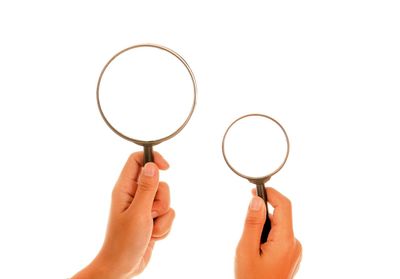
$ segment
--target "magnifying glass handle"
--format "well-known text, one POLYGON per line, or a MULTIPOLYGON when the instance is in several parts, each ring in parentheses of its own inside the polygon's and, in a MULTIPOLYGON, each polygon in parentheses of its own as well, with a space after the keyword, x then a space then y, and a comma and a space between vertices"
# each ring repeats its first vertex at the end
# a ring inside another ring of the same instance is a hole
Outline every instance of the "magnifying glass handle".
POLYGON ((146 163, 150 162, 154 162, 153 154, 153 150, 152 145, 145 145, 144 148, 144 154, 143 167, 146 163))
POLYGON ((264 184, 257 184, 256 191, 258 196, 262 198, 265 202, 266 208, 266 220, 263 229, 261 237, 261 243, 265 243, 267 241, 268 235, 271 229, 271 222, 269 216, 267 202, 267 195, 264 184))

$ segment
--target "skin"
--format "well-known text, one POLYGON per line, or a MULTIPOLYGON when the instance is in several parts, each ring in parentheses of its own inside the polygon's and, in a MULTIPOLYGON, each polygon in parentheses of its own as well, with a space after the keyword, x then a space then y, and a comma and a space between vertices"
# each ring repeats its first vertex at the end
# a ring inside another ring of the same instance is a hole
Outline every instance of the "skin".
MULTIPOLYGON (((143 152, 131 154, 127 161, 113 190, 111 207, 107 232, 103 245, 95 259, 87 266, 75 275, 72 279, 128 279, 140 274, 146 267, 150 259, 155 242, 166 237, 170 231, 176 213, 170 206, 169 186, 164 182, 159 182, 159 170, 166 170, 169 166, 166 160, 158 153, 154 153, 154 163, 148 163, 142 168, 143 152)), ((273 188, 267 188, 268 201, 274 208, 274 213, 270 216, 272 227, 266 243, 260 245, 261 232, 265 221, 266 210, 264 201, 253 193, 254 196, 249 206, 242 236, 237 247, 235 262, 235 273, 236 279, 286 279, 294 277, 301 261, 302 248, 300 242, 294 237, 292 221, 291 201, 273 188)))
POLYGON ((235 271, 236 279, 288 279, 294 277, 301 261, 302 253, 302 247, 299 241, 294 237, 292 221, 291 201, 273 188, 267 188, 268 201, 274 208, 274 214, 270 215, 271 221, 271 230, 267 240, 264 244, 260 244, 260 240, 263 227, 266 218, 266 208, 265 203, 259 196, 253 196, 252 200, 249 207, 242 236, 237 247, 235 262, 235 271))
POLYGON ((150 259, 155 242, 166 237, 170 230, 176 213, 170 206, 169 186, 164 182, 159 182, 159 170, 166 170, 169 166, 166 160, 158 153, 154 152, 154 163, 147 163, 142 169, 143 151, 131 155, 127 161, 113 190, 111 207, 108 226, 104 244, 95 259, 86 267, 75 275, 72 279, 87 279, 91 278, 102 279, 127 279, 140 274, 146 267, 150 259))

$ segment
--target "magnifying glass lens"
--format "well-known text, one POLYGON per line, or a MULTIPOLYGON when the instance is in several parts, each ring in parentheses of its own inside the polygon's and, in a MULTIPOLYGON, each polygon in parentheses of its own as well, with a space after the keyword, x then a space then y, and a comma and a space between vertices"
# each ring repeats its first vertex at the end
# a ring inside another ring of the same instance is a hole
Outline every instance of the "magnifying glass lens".
POLYGON ((191 111, 193 102, 193 84, 189 71, 179 59, 167 51, 154 47, 137 47, 125 51, 112 59, 104 71, 99 85, 99 103, 106 119, 116 130, 127 137, 144 141, 156 140, 171 135, 184 123, 191 111))
POLYGON ((241 118, 230 127, 226 134, 224 144, 225 155, 228 162, 236 171, 245 176, 256 178, 265 177, 279 169, 286 159, 288 148, 286 135, 280 126, 274 121, 268 118, 261 116, 253 115, 247 117, 241 118))

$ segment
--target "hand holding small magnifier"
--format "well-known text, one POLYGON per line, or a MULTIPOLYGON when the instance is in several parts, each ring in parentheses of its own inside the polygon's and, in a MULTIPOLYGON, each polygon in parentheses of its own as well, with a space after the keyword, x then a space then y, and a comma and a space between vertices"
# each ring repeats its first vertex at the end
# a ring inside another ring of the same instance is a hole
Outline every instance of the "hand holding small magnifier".
MULTIPOLYGON (((260 114, 248 114, 237 119, 228 127, 224 135, 222 143, 222 149, 224 160, 232 171, 241 177, 256 185, 256 189, 257 195, 263 199, 267 206, 267 195, 265 189, 265 183, 285 165, 289 152, 289 140, 286 132, 280 123, 274 119, 266 115, 260 114)), ((266 243, 269 232, 271 229, 271 223, 268 213, 268 207, 267 207, 266 220, 261 237, 261 243, 266 243)))

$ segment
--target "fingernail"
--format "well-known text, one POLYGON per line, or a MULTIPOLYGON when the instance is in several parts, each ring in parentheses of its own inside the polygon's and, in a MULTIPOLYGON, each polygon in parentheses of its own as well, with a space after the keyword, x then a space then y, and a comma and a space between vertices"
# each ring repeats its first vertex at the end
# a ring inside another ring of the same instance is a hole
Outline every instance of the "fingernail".
POLYGON ((158 212, 154 211, 152 211, 151 215, 153 219, 157 217, 158 217, 158 212))
POLYGON ((253 197, 250 204, 249 209, 255 211, 261 210, 260 209, 262 205, 263 200, 257 197, 253 197))
POLYGON ((156 169, 155 171, 155 166, 153 164, 149 164, 149 163, 145 165, 143 173, 145 176, 152 177, 154 176, 156 169))

